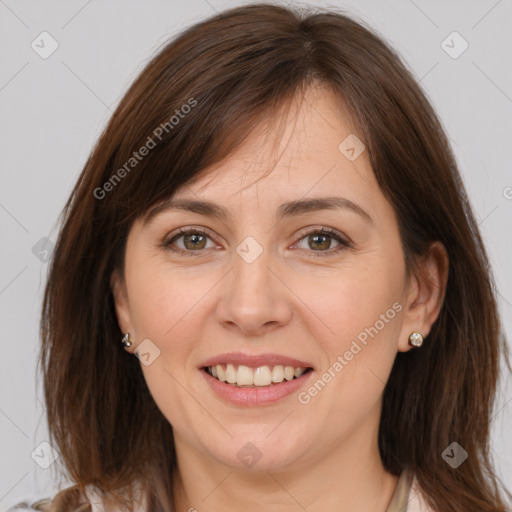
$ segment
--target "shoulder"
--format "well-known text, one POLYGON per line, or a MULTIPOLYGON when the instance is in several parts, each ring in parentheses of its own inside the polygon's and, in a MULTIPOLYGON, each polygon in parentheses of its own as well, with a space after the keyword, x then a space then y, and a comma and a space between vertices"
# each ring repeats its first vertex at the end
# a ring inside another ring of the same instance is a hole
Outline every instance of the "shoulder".
MULTIPOLYGON (((85 489, 86 497, 90 506, 90 512, 118 512, 119 508, 107 499, 106 495, 93 485, 87 485, 85 489)), ((142 482, 135 482, 134 485, 135 498, 132 502, 134 512, 146 512, 148 509, 148 502, 143 492, 142 482)))
POLYGON ((427 505, 416 477, 412 471, 407 469, 402 471, 400 477, 397 482, 394 492, 386 512, 436 512, 427 505))
POLYGON ((43 511, 50 510, 49 507, 52 501, 48 498, 46 499, 40 500, 36 502, 32 502, 32 500, 27 500, 17 503, 9 508, 6 512, 15 512, 38 511, 43 511))
MULTIPOLYGON (((86 486, 83 493, 77 484, 66 488, 60 491, 52 498, 47 498, 34 502, 30 500, 26 500, 18 503, 9 508, 6 512, 25 512, 29 511, 50 512, 117 512, 117 507, 112 505, 98 488, 91 484, 86 486)), ((140 493, 135 505, 135 512, 145 512, 147 509, 147 501, 140 493)), ((136 491, 142 490, 139 486, 136 491)))
POLYGON ((408 503, 407 508, 407 512, 435 512, 426 502, 424 497, 422 493, 416 477, 413 477, 409 495, 408 503))
POLYGON ((53 498, 49 498, 40 499, 36 501, 32 500, 25 500, 10 507, 6 512, 21 512, 25 511, 52 512, 87 512, 91 511, 90 504, 77 485, 74 485, 63 489, 55 494, 53 498))

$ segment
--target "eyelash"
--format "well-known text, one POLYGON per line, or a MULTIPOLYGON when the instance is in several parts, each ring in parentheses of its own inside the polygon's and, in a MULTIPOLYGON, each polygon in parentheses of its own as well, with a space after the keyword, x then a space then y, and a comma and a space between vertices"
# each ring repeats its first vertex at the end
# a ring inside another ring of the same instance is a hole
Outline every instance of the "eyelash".
MULTIPOLYGON (((326 235, 336 240, 340 245, 333 250, 321 251, 311 251, 304 249, 306 252, 311 253, 307 256, 314 258, 328 256, 336 254, 348 248, 352 248, 354 247, 352 243, 345 239, 336 231, 331 228, 317 228, 304 233, 298 241, 299 242, 308 237, 315 234, 326 235)), ((186 256, 201 256, 204 251, 202 250, 192 251, 174 247, 173 249, 170 245, 183 236, 189 234, 195 234, 211 238, 207 233, 198 229, 190 228, 180 228, 177 233, 170 239, 162 244, 165 249, 171 252, 180 254, 186 256)))

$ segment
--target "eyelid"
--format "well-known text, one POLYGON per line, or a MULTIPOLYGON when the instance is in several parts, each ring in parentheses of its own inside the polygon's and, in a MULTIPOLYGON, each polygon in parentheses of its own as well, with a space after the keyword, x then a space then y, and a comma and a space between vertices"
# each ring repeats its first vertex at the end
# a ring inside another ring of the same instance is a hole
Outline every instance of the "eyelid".
POLYGON ((217 235, 207 228, 203 226, 190 225, 188 226, 178 228, 169 234, 165 236, 162 242, 164 245, 168 244, 181 235, 185 235, 191 232, 203 233, 209 236, 213 240, 217 239, 217 235))
POLYGON ((301 229, 295 236, 298 237, 298 242, 307 235, 319 232, 323 232, 324 234, 328 234, 337 236, 342 239, 347 243, 353 244, 349 237, 337 229, 322 225, 316 225, 311 225, 301 229))
POLYGON ((339 231, 333 228, 320 225, 315 226, 310 226, 303 229, 296 235, 297 241, 292 245, 294 246, 301 242, 306 237, 316 234, 325 235, 335 239, 340 246, 333 249, 329 249, 325 251, 321 251, 305 250, 310 257, 320 257, 324 256, 335 255, 346 249, 354 249, 354 244, 350 238, 339 231))

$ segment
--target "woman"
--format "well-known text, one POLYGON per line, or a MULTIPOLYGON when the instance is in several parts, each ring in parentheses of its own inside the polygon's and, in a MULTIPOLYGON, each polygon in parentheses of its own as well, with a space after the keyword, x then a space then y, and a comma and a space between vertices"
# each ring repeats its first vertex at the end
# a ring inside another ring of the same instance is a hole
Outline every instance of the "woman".
POLYGON ((74 485, 33 507, 53 511, 165 510, 376 511, 506 511, 506 506, 489 455, 489 426, 502 351, 508 365, 508 355, 497 312, 494 284, 482 241, 446 136, 428 100, 397 55, 372 30, 335 11, 310 13, 269 4, 255 4, 225 11, 184 31, 151 61, 124 97, 91 155, 64 211, 43 304, 41 361, 50 434, 74 485))

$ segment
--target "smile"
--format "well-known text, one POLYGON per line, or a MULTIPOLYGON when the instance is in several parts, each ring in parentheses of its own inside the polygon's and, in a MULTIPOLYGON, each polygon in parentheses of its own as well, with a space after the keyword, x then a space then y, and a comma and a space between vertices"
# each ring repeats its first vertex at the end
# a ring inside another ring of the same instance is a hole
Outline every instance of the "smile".
POLYGON ((204 367, 203 370, 219 381, 230 384, 235 387, 266 387, 282 383, 284 381, 290 381, 299 377, 313 368, 306 367, 297 367, 281 365, 270 366, 266 365, 255 367, 250 367, 242 364, 238 365, 229 363, 227 364, 218 364, 211 366, 204 367))

